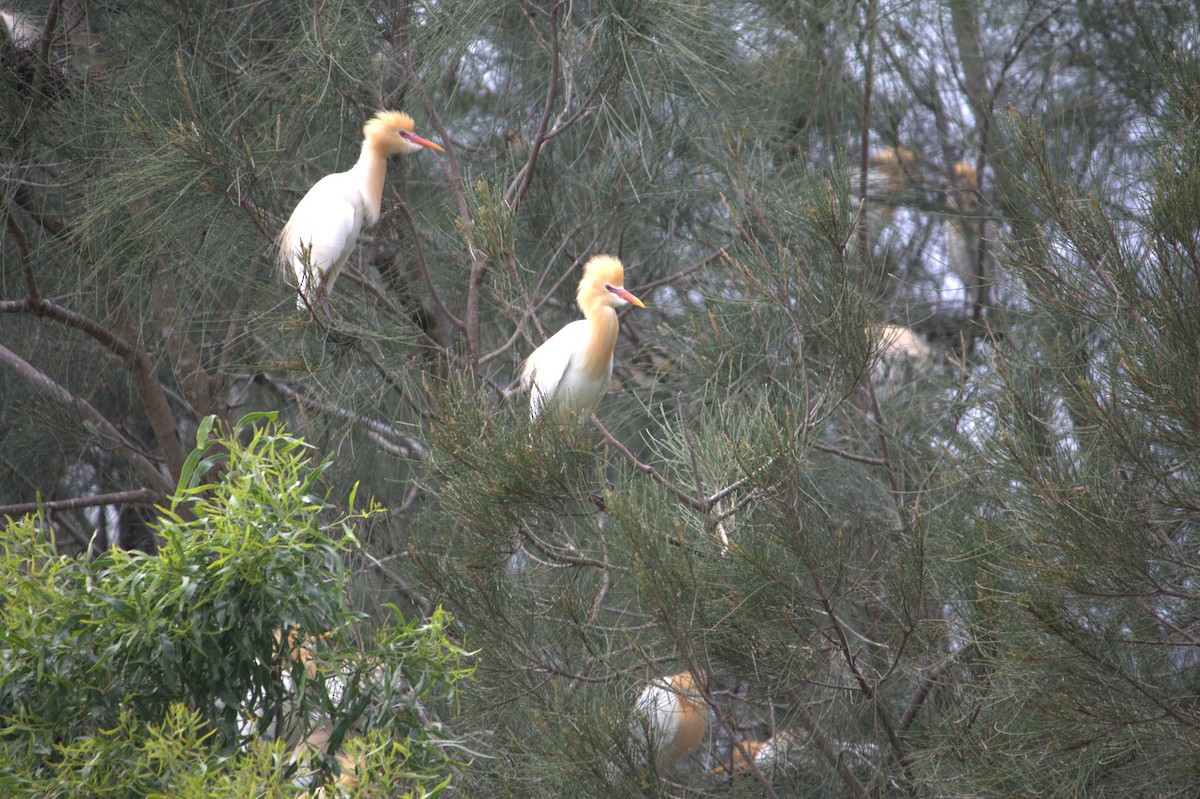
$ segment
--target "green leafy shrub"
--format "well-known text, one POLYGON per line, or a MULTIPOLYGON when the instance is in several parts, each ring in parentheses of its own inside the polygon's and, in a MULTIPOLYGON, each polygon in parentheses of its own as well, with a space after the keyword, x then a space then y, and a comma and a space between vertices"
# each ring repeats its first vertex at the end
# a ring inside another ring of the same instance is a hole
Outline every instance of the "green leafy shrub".
POLYGON ((449 619, 439 610, 425 620, 405 621, 394 608, 392 618, 369 620, 347 605, 343 553, 358 546, 355 527, 380 508, 356 510, 353 492, 344 511, 320 495, 320 477, 332 461, 312 463, 310 446, 286 433, 272 414, 247 416, 225 435, 215 435, 211 417, 201 427, 170 507, 162 510, 156 531, 162 541, 157 556, 114 548, 90 560, 57 556, 50 526, 36 515, 9 524, 0 545, 0 794, 8 796, 268 796, 296 794, 295 782, 315 784, 345 769, 334 755, 346 748, 353 752, 355 792, 370 796, 370 786, 386 775, 387 796, 399 787, 413 795, 430 795, 446 784, 461 750, 436 720, 455 706, 457 682, 470 672, 462 663, 466 652, 447 637, 449 619), (313 741, 315 775, 290 754, 300 740, 313 741))

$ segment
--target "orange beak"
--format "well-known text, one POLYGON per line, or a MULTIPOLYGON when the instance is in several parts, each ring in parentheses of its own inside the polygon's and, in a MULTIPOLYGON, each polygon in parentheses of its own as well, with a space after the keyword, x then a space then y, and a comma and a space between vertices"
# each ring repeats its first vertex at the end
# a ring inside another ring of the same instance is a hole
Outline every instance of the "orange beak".
POLYGON ((612 293, 629 303, 641 308, 645 307, 642 301, 622 287, 609 287, 608 290, 612 293))
POLYGON ((443 148, 439 145, 431 141, 427 140, 412 133, 401 131, 400 134, 405 140, 417 145, 438 151, 439 152, 444 152, 443 148))

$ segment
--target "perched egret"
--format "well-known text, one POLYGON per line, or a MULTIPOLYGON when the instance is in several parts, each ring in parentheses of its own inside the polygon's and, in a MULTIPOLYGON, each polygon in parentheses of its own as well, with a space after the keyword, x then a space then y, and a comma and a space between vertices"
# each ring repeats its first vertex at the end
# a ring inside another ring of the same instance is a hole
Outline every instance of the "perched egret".
MULTIPOLYGON (((818 748, 806 732, 783 730, 765 740, 744 739, 739 746, 733 746, 729 760, 707 773, 711 776, 726 774, 736 778, 750 771, 750 762, 765 777, 770 778, 778 771, 793 769, 808 769, 819 768, 821 760, 816 756, 818 748)), ((878 747, 872 743, 854 743, 827 739, 824 746, 827 757, 832 751, 845 764, 856 770, 871 767, 878 757, 878 747)))
POLYGON ((17 50, 33 50, 41 39, 41 23, 30 14, 18 12, 0 11, 0 26, 17 50))
MULTIPOLYGON (((311 680, 316 678, 318 672, 316 662, 318 642, 316 638, 303 634, 299 629, 293 628, 287 634, 287 644, 288 648, 287 657, 288 665, 299 665, 304 672, 306 677, 311 680)), ((277 645, 282 645, 284 632, 280 629, 275 629, 274 634, 277 645)), ((284 680, 285 688, 291 690, 290 676, 285 673, 284 680)))
POLYGON ((365 764, 361 753, 348 754, 343 751, 330 751, 329 746, 333 731, 332 725, 327 722, 311 731, 292 749, 291 764, 297 765, 294 781, 295 787, 310 787, 315 779, 320 760, 332 755, 336 758, 339 767, 337 777, 328 785, 317 788, 311 792, 302 793, 301 796, 316 799, 345 795, 358 784, 360 775, 365 771, 365 764))
POLYGON ((765 740, 744 739, 738 746, 732 746, 729 760, 709 772, 710 776, 725 774, 735 777, 750 770, 750 761, 765 776, 770 777, 776 768, 788 763, 793 759, 796 750, 803 745, 804 741, 799 739, 794 733, 783 731, 765 740))
POLYGON ((380 215, 387 159, 390 155, 411 153, 427 147, 442 152, 442 146, 413 134, 413 119, 404 112, 384 111, 378 113, 364 125, 362 150, 358 160, 350 170, 325 176, 310 189, 297 205, 278 238, 279 261, 282 267, 290 267, 296 276, 298 295, 297 307, 302 310, 321 304, 328 314, 327 296, 354 247, 362 227, 375 224, 380 215))
POLYGON ((643 744, 652 755, 655 772, 660 775, 667 773, 681 760, 691 755, 699 748, 709 724, 708 709, 699 692, 696 677, 687 671, 672 676, 657 678, 646 686, 634 704, 643 744))
POLYGON ((912 373, 927 370, 933 357, 932 347, 920 334, 908 327, 897 325, 875 326, 872 331, 878 354, 872 376, 877 397, 881 402, 895 395, 906 378, 912 373))
POLYGON ((576 297, 585 318, 569 323, 548 339, 525 360, 521 370, 521 386, 531 392, 530 407, 531 418, 536 420, 547 407, 573 412, 581 417, 590 415, 609 386, 613 369, 613 353, 618 331, 617 308, 627 304, 644 307, 643 302, 623 287, 623 266, 617 258, 598 254, 586 263, 576 297))
POLYGON ((979 258, 981 241, 983 236, 978 177, 975 169, 963 160, 953 164, 951 182, 947 202, 950 212, 945 218, 944 230, 947 265, 962 282, 966 290, 969 303, 975 303, 979 285, 984 278, 979 258))
MULTIPOLYGON (((913 168, 915 157, 912 151, 902 147, 890 147, 871 153, 867 173, 865 202, 859 226, 866 231, 868 251, 873 251, 882 233, 893 221, 899 204, 910 183, 915 182, 918 178, 913 168)), ((857 177, 852 185, 851 207, 858 208, 861 185, 857 177)), ((856 252, 858 239, 857 232, 850 242, 850 252, 856 252)))

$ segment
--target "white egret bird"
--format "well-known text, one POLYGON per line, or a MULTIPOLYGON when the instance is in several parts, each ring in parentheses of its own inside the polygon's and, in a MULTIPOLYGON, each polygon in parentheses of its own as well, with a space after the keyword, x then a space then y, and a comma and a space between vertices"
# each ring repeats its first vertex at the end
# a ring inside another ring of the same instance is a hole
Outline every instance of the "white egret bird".
POLYGON ((790 731, 782 731, 765 740, 743 739, 739 745, 732 746, 729 759, 709 772, 710 776, 725 774, 735 777, 750 770, 750 763, 769 778, 776 768, 788 763, 794 758, 794 751, 806 744, 806 736, 802 738, 790 731))
POLYGON ((380 217, 387 158, 394 154, 408 154, 427 148, 442 152, 442 146, 413 134, 413 119, 405 112, 381 111, 364 125, 361 154, 351 170, 327 175, 314 184, 297 205, 278 238, 278 258, 282 267, 290 267, 296 278, 298 295, 297 307, 302 310, 321 304, 328 314, 327 296, 354 248, 362 227, 374 225, 380 217))
POLYGON ((686 671, 670 676, 657 678, 649 683, 640 694, 635 704, 640 742, 651 756, 656 773, 660 775, 667 773, 680 761, 694 753, 699 748, 709 725, 708 708, 699 691, 696 676, 686 671))
MULTIPOLYGON (((866 185, 866 194, 858 229, 865 230, 868 252, 873 251, 882 233, 893 221, 898 207, 910 183, 916 182, 919 178, 914 170, 915 156, 912 151, 902 147, 890 147, 873 152, 869 158, 866 185)), ((851 207, 856 209, 859 205, 861 185, 856 175, 852 186, 851 207)), ((857 228, 849 243, 849 251, 853 253, 857 251, 859 234, 857 228)))
POLYGON ((949 212, 945 217, 944 230, 947 266, 962 282, 967 292, 968 304, 976 303, 980 285, 988 277, 984 273, 984 265, 979 262, 982 239, 984 234, 979 195, 979 182, 976 170, 964 160, 953 164, 951 181, 947 201, 949 212))
POLYGON ((872 329, 878 355, 872 374, 877 399, 884 402, 896 394, 905 380, 912 375, 927 370, 932 362, 933 352, 931 345, 917 332, 908 327, 897 325, 881 325, 872 329))
MULTIPOLYGON (((795 730, 782 730, 765 740, 743 739, 739 745, 733 746, 729 759, 724 763, 708 772, 709 776, 718 776, 724 774, 736 779, 750 771, 750 762, 765 777, 770 778, 778 771, 793 769, 813 769, 821 767, 822 759, 818 755, 819 748, 806 732, 795 730)), ((878 759, 878 747, 872 743, 858 743, 829 740, 825 744, 827 756, 831 750, 849 766, 856 770, 872 766, 878 759)))
POLYGON ((568 411, 582 417, 590 415, 609 386, 613 369, 613 354, 618 332, 617 308, 629 304, 644 307, 643 302, 623 287, 624 268, 618 258, 598 254, 587 262, 577 292, 577 301, 585 318, 569 323, 539 346, 525 361, 521 370, 521 387, 530 391, 530 417, 535 420, 549 408, 568 411))

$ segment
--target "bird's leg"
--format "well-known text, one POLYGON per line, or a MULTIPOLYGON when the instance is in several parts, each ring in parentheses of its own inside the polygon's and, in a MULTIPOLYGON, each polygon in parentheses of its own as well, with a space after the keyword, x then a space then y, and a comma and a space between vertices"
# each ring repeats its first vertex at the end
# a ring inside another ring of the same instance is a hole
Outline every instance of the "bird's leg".
POLYGON ((327 284, 317 284, 317 289, 314 294, 312 303, 310 309, 315 316, 315 311, 318 306, 323 309, 328 320, 332 321, 332 314, 328 302, 328 297, 327 284))

